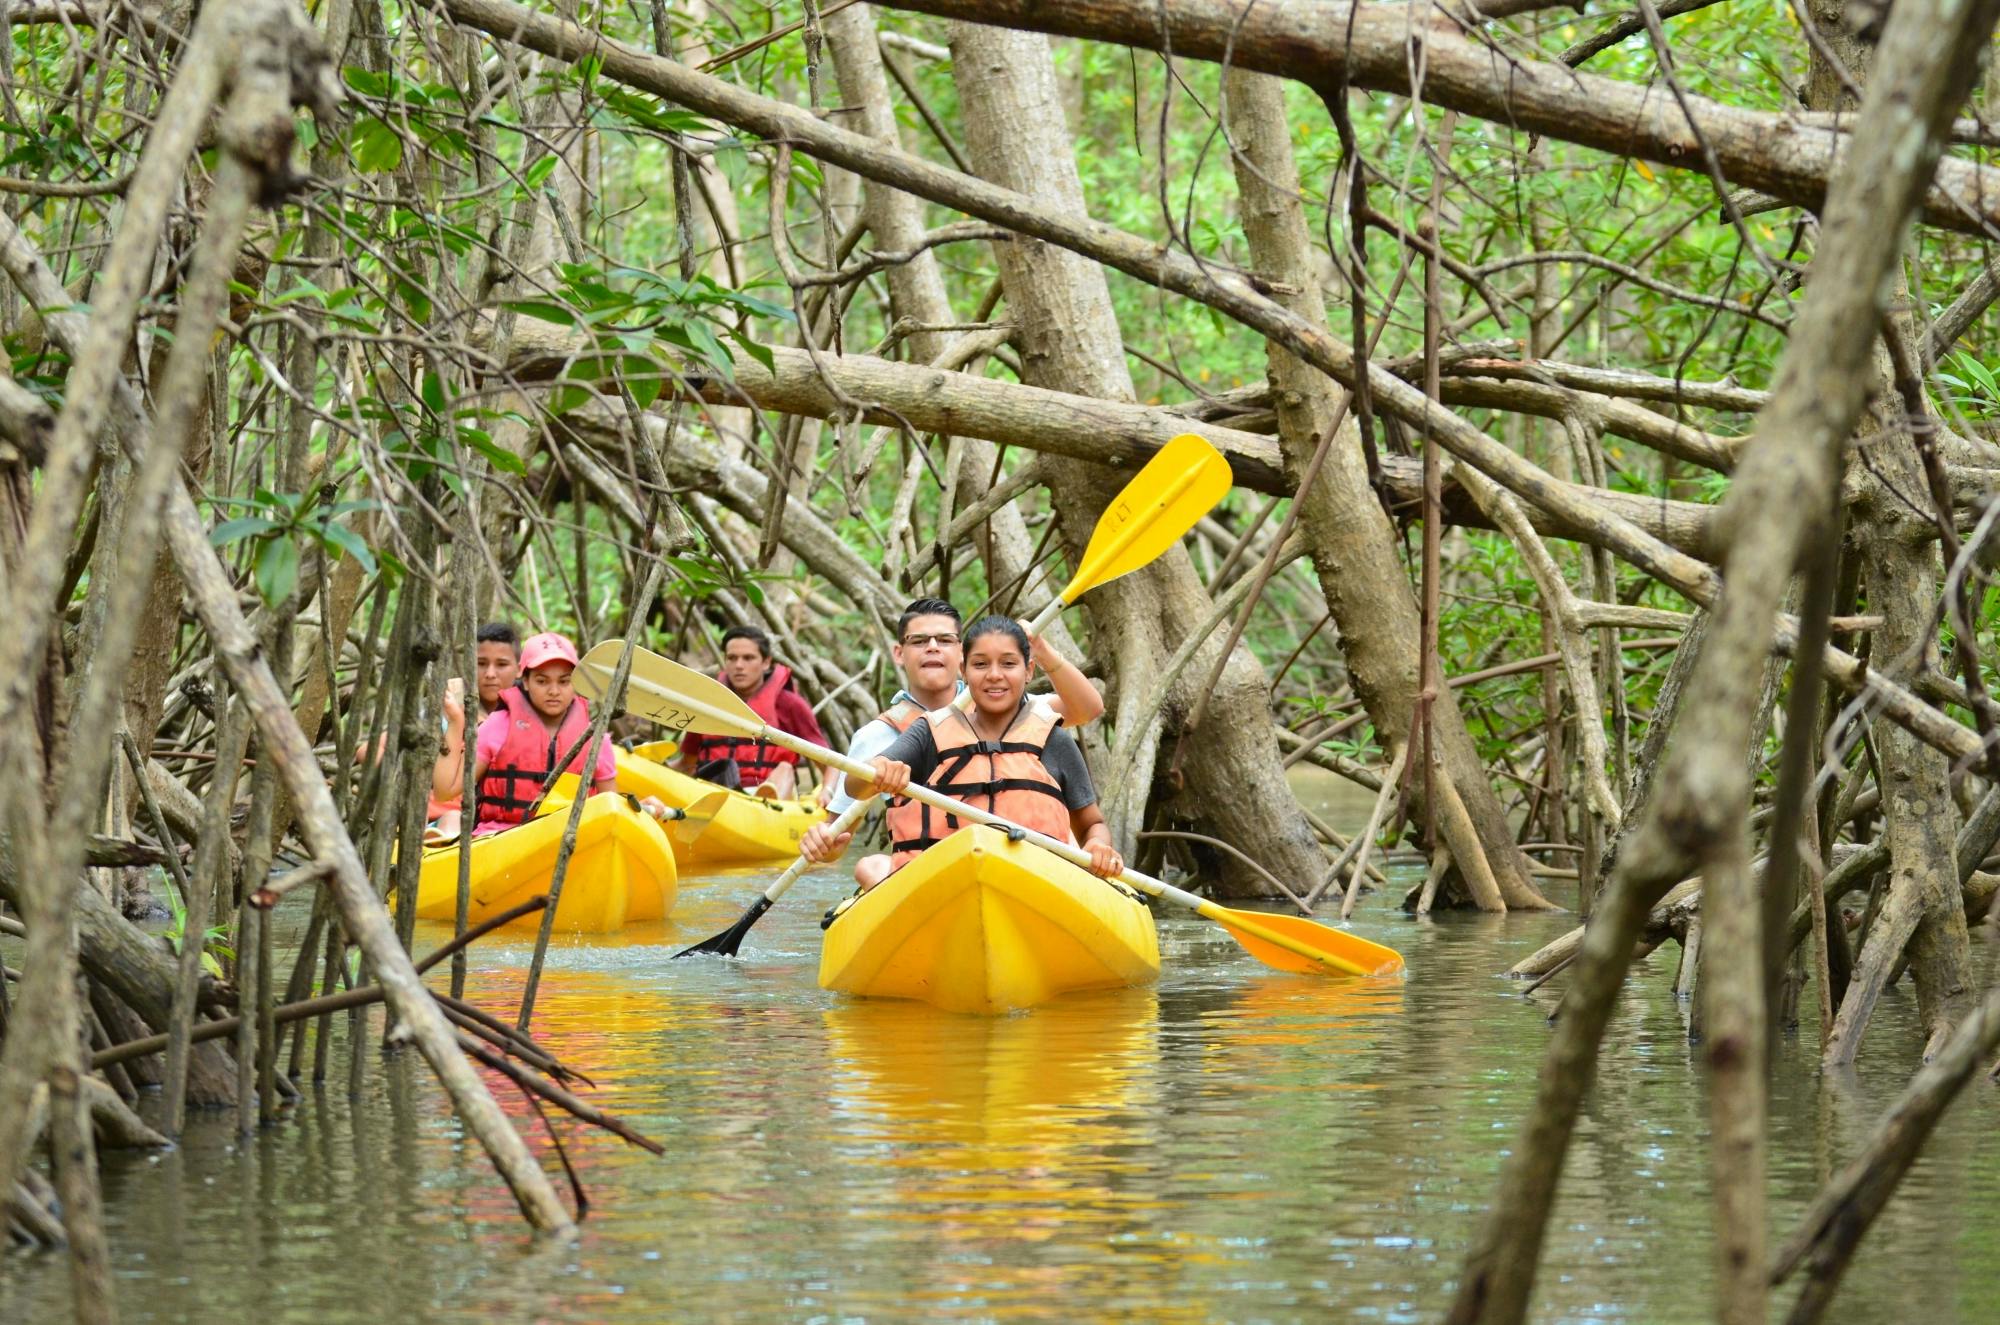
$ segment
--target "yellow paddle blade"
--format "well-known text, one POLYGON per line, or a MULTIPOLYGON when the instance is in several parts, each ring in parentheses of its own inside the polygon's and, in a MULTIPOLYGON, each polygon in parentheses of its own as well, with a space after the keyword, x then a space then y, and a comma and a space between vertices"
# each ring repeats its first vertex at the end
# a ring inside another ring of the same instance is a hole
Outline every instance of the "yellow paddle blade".
POLYGON ((561 810, 566 810, 574 801, 579 783, 578 775, 565 773, 558 777, 535 811, 535 817, 542 817, 561 810))
POLYGON ((731 793, 725 789, 705 794, 684 807, 681 818, 667 821, 663 825, 681 846, 691 846, 728 802, 731 793))
POLYGON ((1174 545, 1227 494, 1234 481, 1224 456, 1199 435, 1189 433, 1176 436, 1135 475, 1101 516, 1073 577, 1059 596, 1064 603, 1074 602, 1084 592, 1145 566, 1174 545))
MULTIPOLYGON (((762 729, 763 720, 727 686, 706 675, 643 648, 636 648, 625 700, 625 708, 680 733, 691 731, 707 735, 749 736, 762 729)), ((576 691, 593 701, 604 698, 625 646, 622 641, 612 640, 600 643, 583 656, 574 676, 576 691)))
POLYGON ((1357 976, 1392 975, 1404 969, 1403 957, 1393 949, 1300 916, 1236 910, 1209 903, 1200 912, 1221 925, 1254 956, 1273 968, 1287 971, 1325 974, 1330 968, 1357 976))

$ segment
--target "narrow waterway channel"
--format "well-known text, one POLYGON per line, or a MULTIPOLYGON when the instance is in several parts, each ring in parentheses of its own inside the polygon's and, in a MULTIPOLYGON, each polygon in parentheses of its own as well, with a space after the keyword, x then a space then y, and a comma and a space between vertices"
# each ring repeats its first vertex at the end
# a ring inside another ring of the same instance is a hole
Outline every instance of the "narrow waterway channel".
MULTIPOLYGON (((105 1191, 123 1318, 132 1321, 863 1319, 1435 1320, 1532 1089, 1555 990, 1526 999, 1498 973, 1570 923, 1566 917, 1408 919, 1371 897, 1355 928, 1406 952, 1409 979, 1391 984, 1320 981, 1269 972, 1200 920, 1162 914, 1163 979, 1157 988, 1074 998, 992 1021, 830 996, 814 984, 820 912, 844 890, 837 870, 810 877, 756 929, 743 962, 665 960, 672 949, 724 926, 754 892, 758 874, 693 879, 669 925, 553 952, 534 1028, 541 1041, 597 1082, 589 1096, 667 1146, 659 1159, 560 1118, 555 1124, 592 1205, 577 1246, 537 1250, 414 1053, 391 1057, 350 1100, 344 1063, 280 1124, 239 1145, 229 1118, 198 1117, 178 1153, 107 1157, 105 1191)), ((1641 969, 1611 1026, 1603 1085, 1588 1108, 1547 1250, 1537 1320, 1696 1321, 1708 1317, 1709 1241, 1703 1092, 1665 971, 1671 950, 1641 969)), ((2000 1154, 1994 1086, 1972 1086, 1862 1252, 1833 1318, 1945 1322, 1988 1320, 2000 1283, 1986 1245, 2000 1221, 2000 1154)), ((1785 1228, 1818 1183, 1854 1149, 1913 1064, 1867 1054, 1859 1078, 1829 1083, 1812 1071, 1811 1027, 1783 1047, 1773 1103, 1774 1218, 1785 1228)), ((0 1261, 0 1322, 57 1320, 68 1312, 65 1262, 15 1254, 0 1261)), ((532 935, 481 945, 470 996, 498 1012, 515 1006, 532 935)), ((1914 1045, 1907 991, 1896 990, 1872 1034, 1914 1045)), ((504 1084, 500 1098, 520 1118, 528 1107, 504 1084)), ((526 1126, 547 1156, 547 1130, 526 1126)))

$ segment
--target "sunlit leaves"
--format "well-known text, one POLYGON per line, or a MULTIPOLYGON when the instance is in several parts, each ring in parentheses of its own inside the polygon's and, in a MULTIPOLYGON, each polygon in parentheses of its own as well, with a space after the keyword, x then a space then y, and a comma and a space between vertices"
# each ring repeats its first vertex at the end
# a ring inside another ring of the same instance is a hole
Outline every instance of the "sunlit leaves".
POLYGON ((349 145, 355 167, 363 173, 391 173, 401 166, 403 159, 403 139, 382 120, 373 116, 359 116, 349 133, 349 145))

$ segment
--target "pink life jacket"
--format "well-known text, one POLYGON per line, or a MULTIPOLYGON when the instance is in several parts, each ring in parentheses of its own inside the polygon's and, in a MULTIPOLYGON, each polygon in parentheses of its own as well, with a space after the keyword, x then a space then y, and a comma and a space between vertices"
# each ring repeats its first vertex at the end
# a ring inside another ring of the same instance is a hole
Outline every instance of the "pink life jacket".
MULTIPOLYGON (((475 805, 480 827, 513 825, 524 821, 541 796, 541 789, 557 759, 587 732, 590 722, 587 702, 580 697, 573 700, 556 733, 552 737, 525 692, 517 686, 502 690, 499 701, 509 720, 507 736, 498 754, 491 760, 478 787, 475 805)), ((577 773, 587 795, 591 793, 595 763, 594 752, 580 751, 564 771, 577 773)))

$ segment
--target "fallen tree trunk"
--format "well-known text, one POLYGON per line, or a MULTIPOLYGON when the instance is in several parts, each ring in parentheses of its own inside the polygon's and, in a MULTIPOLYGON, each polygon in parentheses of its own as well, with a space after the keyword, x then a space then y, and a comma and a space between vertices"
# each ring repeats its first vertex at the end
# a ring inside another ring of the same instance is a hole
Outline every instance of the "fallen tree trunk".
MULTIPOLYGON (((1339 86, 1418 97, 1428 106, 1456 110, 1514 130, 1703 173, 1705 145, 1725 180, 1816 211, 1824 200, 1828 181, 1848 154, 1851 127, 1808 117, 1750 111, 1690 94, 1684 115, 1677 100, 1654 86, 1589 74, 1467 36, 1458 18, 1425 0, 1403 3, 1284 5, 1240 0, 991 0, 886 0, 889 6, 943 17, 1112 43, 1211 61, 1300 81, 1326 96, 1339 86)), ((1972 235, 2000 223, 2000 171, 1948 158, 1920 198, 1920 215, 1930 224, 1972 235)), ((488 7, 493 0, 446 0, 451 11, 488 7)))
MULTIPOLYGON (((687 399, 829 419, 841 408, 836 391, 864 404, 864 421, 967 437, 1134 471, 1180 432, 1197 431, 1226 455, 1238 486, 1271 495, 1292 496, 1279 443, 1272 437, 1191 419, 1170 409, 1096 398, 862 355, 821 354, 817 367, 805 350, 769 345, 774 362, 770 370, 745 355, 726 378, 711 371, 689 370, 677 382, 687 399)), ((1719 555, 1712 506, 1562 483, 1580 503, 1590 503, 1689 555, 1711 561, 1719 555)), ((509 371, 524 380, 550 380, 586 347, 552 326, 536 337, 519 330, 509 371)), ((1604 539, 1600 527, 1531 505, 1526 509, 1537 533, 1619 550, 1618 542, 1604 539)), ((1385 487, 1398 507, 1421 508, 1421 465, 1411 457, 1381 456, 1385 487)), ((1450 523, 1478 528, 1493 527, 1461 488, 1447 478, 1443 512, 1450 523)))

